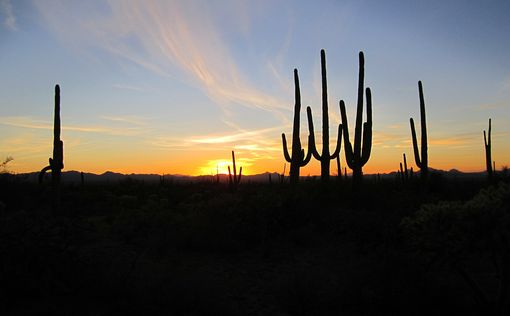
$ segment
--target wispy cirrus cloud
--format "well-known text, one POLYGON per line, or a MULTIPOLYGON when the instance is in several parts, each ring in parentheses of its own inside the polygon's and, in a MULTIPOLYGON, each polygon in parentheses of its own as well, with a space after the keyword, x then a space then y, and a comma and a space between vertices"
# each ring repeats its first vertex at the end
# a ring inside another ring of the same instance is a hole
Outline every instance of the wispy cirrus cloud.
POLYGON ((211 135, 194 137, 190 139, 190 142, 194 143, 209 144, 234 143, 245 140, 249 141, 254 139, 262 135, 272 132, 278 131, 282 128, 278 127, 272 127, 274 128, 269 128, 257 130, 247 131, 241 131, 237 133, 225 135, 219 135, 217 136, 211 135))
POLYGON ((0 11, 3 16, 3 25, 7 28, 14 31, 18 30, 18 28, 15 15, 14 14, 12 4, 10 0, 0 0, 0 11))
MULTIPOLYGON (((77 5, 61 0, 51 0, 37 5, 49 27, 67 41, 79 42, 101 47, 114 55, 131 61, 159 75, 181 78, 183 73, 185 80, 201 89, 228 115, 231 107, 242 106, 260 109, 271 113, 283 122, 287 121, 288 102, 260 90, 241 72, 228 43, 223 36, 219 21, 215 20, 210 13, 214 8, 208 2, 175 0, 169 1, 108 1, 102 5, 82 4, 77 5), (73 23, 60 13, 81 10, 80 6, 86 6, 90 13, 82 13, 77 17, 73 16, 73 23)), ((244 24, 249 22, 233 19, 233 23, 239 22, 243 32, 248 32, 250 28, 244 24)), ((247 3, 234 5, 243 12, 247 3)))
POLYGON ((101 119, 113 122, 124 123, 137 126, 143 126, 147 125, 146 119, 142 118, 138 116, 100 116, 101 119))
MULTIPOLYGON (((110 127, 98 125, 87 126, 85 125, 68 125, 64 123, 63 126, 64 131, 70 131, 90 133, 95 133, 125 136, 131 136, 141 134, 144 130, 139 126, 134 126, 110 127)), ((19 128, 34 129, 53 130, 53 124, 49 122, 31 117, 21 116, 5 116, 0 118, 0 124, 19 128)), ((117 118, 118 120, 122 118, 117 118)), ((139 123, 135 125, 140 125, 139 123)))

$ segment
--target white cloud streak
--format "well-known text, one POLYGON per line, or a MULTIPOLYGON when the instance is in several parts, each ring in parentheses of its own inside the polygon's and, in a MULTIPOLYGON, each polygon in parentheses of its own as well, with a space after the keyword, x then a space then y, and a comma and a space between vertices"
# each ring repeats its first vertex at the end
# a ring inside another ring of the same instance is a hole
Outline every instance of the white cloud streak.
MULTIPOLYGON (((141 123, 136 122, 135 126, 125 127, 127 126, 119 127, 109 127, 94 125, 96 126, 81 126, 62 124, 63 131, 70 131, 90 133, 96 133, 113 135, 124 136, 130 136, 142 134, 144 130, 140 125, 141 123)), ((19 128, 34 129, 53 130, 53 124, 49 123, 48 122, 30 117, 16 116, 12 116, 10 117, 0 117, 0 124, 19 128)), ((123 124, 127 122, 125 118, 110 118, 110 120, 122 120, 123 124)))

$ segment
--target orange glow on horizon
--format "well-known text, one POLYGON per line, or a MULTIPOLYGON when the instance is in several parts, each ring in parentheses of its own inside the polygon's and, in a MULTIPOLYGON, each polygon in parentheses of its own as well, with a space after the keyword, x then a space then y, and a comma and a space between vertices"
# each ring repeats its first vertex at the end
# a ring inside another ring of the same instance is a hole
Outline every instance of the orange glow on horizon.
MULTIPOLYGON (((99 159, 74 159, 70 157, 64 162, 65 166, 64 171, 74 170, 99 174, 109 171, 127 174, 135 173, 144 174, 175 174, 195 176, 204 175, 228 174, 228 166, 232 167, 232 161, 227 159, 217 159, 207 160, 197 159, 192 155, 184 156, 179 159, 141 159, 125 160, 112 158, 108 159, 103 158, 99 159)), ((457 164, 461 158, 453 157, 446 157, 442 155, 437 155, 429 158, 431 161, 429 167, 442 170, 456 169, 465 172, 479 172, 485 170, 484 157, 474 157, 470 159, 463 158, 462 164, 457 164)), ((279 158, 253 161, 236 157, 237 173, 242 166, 242 174, 247 175, 260 174, 266 172, 275 172, 282 173, 286 163, 286 174, 288 175, 290 164, 284 161, 283 157, 279 158)), ((390 159, 380 159, 372 158, 363 169, 365 174, 389 173, 397 171, 402 160, 400 155, 395 155, 390 159)), ((7 165, 7 170, 16 173, 21 173, 38 171, 45 166, 46 158, 28 161, 14 157, 14 160, 7 165)), ((320 165, 318 161, 313 160, 308 165, 300 169, 300 175, 305 176, 310 176, 320 175, 320 165)), ((407 156, 408 167, 418 171, 413 156, 407 156)), ((336 161, 332 160, 330 167, 330 175, 337 175, 336 161)), ((341 162, 342 174, 346 166, 348 174, 352 172, 346 165, 343 158, 341 162)), ((506 163, 499 164, 496 160, 496 168, 501 169, 506 163)))

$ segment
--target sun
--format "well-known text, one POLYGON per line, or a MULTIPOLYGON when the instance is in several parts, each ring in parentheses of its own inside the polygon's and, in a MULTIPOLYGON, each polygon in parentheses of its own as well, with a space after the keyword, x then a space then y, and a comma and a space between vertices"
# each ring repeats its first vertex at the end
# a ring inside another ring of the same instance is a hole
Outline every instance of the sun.
POLYGON ((203 166, 199 167, 199 174, 202 175, 209 175, 213 174, 214 175, 218 173, 221 174, 228 174, 228 169, 229 165, 232 169, 232 161, 218 159, 216 160, 210 160, 203 166))

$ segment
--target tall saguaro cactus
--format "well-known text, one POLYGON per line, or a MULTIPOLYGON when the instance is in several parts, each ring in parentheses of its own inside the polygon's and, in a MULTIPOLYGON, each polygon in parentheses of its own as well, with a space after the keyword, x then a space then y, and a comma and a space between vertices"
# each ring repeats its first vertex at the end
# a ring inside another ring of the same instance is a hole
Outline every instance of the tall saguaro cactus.
POLYGON ((301 145, 300 136, 300 119, 301 101, 298 72, 297 69, 294 69, 295 95, 295 103, 294 112, 293 129, 292 150, 292 154, 290 155, 287 147, 287 143, 285 133, 282 133, 282 139, 283 151, 286 161, 290 163, 290 170, 289 175, 290 179, 290 183, 294 184, 299 181, 299 169, 305 166, 310 161, 312 154, 313 134, 309 133, 308 152, 305 157, 305 152, 301 145))
POLYGON ((491 156, 491 120, 489 117, 489 122, 488 135, 487 135, 485 130, 483 131, 484 137, 484 143, 486 159, 486 165, 487 173, 489 181, 492 180, 494 171, 493 168, 493 164, 491 156))
MULTIPOLYGON (((321 65, 322 87, 322 142, 323 146, 322 150, 322 154, 319 154, 313 141, 311 148, 314 158, 321 162, 321 180, 325 182, 329 181, 330 173, 330 160, 336 159, 339 154, 341 147, 342 125, 339 123, 336 148, 332 155, 330 154, 329 145, 329 126, 328 103, 327 85, 325 52, 323 48, 321 51, 321 65)), ((308 121, 311 133, 314 133, 311 109, 309 106, 307 109, 308 121)), ((311 138, 315 139, 314 135, 311 138)))
POLYGON ((39 182, 41 183, 43 179, 44 175, 46 171, 51 170, 52 177, 52 181, 53 185, 59 185, 61 176, 61 171, 64 167, 63 162, 63 142, 60 138, 61 134, 60 104, 60 89, 59 85, 55 85, 54 122, 54 127, 53 150, 53 158, 49 158, 49 166, 44 167, 39 174, 39 182))
POLYGON ((418 83, 419 91, 420 107, 421 129, 421 160, 420 157, 420 153, 419 153, 417 140, 414 122, 413 118, 410 118, 410 124, 412 136, 413 146, 416 165, 420 168, 420 175, 422 180, 426 180, 428 175, 428 155, 427 134, 425 104, 424 100, 422 83, 420 80, 418 83))
POLYGON ((366 95, 366 107, 367 117, 366 122, 363 123, 363 104, 364 82, 364 56, 363 52, 359 52, 359 72, 358 85, 357 108, 354 143, 354 149, 350 141, 347 118, 344 101, 340 99, 340 106, 344 140, 345 146, 345 154, 347 165, 353 172, 353 186, 356 188, 361 183, 362 177, 362 167, 368 162, 371 153, 372 139, 372 107, 371 90, 367 87, 365 91, 366 95))

